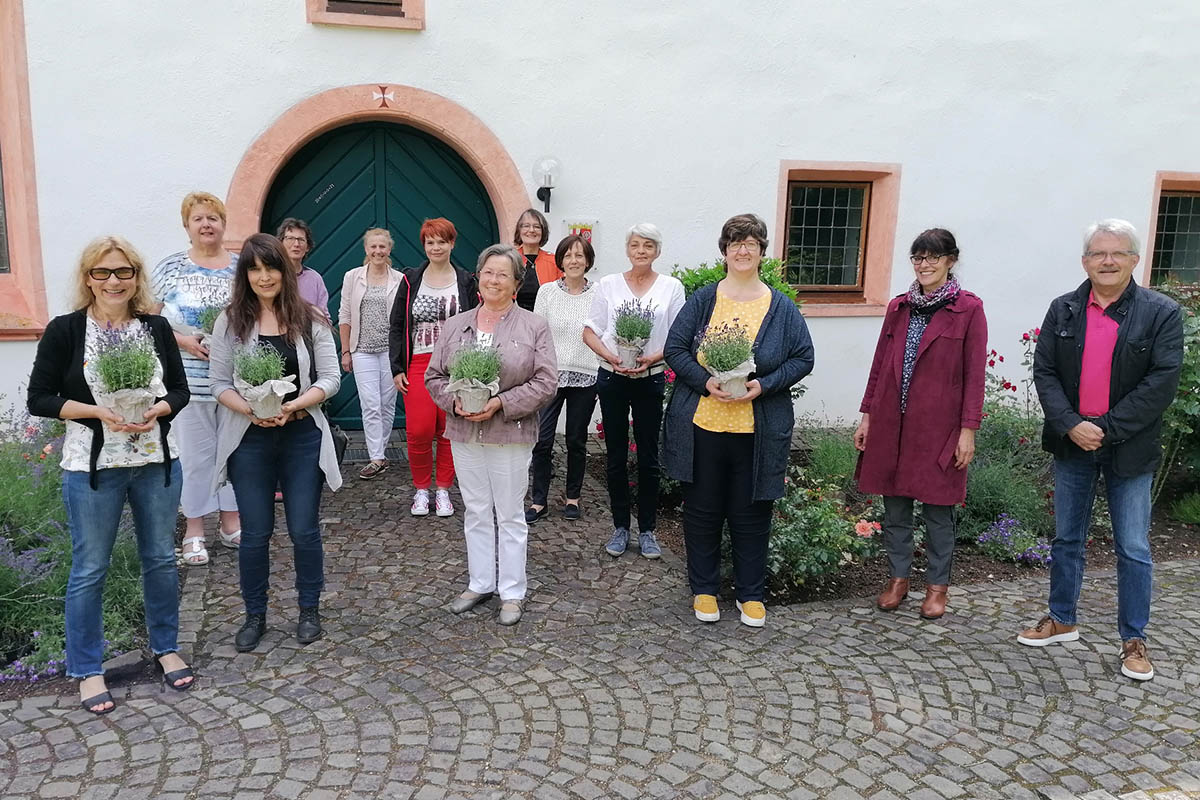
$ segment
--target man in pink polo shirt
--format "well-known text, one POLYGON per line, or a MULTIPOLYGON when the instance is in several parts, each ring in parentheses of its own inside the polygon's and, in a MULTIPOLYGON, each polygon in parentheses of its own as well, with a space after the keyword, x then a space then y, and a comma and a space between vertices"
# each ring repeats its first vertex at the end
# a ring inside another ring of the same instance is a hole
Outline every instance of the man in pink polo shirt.
POLYGON ((1131 276, 1139 260, 1139 241, 1134 227, 1124 220, 1110 219, 1091 224, 1085 233, 1082 263, 1088 279, 1074 291, 1054 299, 1042 324, 1033 366, 1035 383, 1044 412, 1043 447, 1055 456, 1055 536, 1052 546, 1051 581, 1047 615, 1017 637, 1021 644, 1038 647, 1079 639, 1075 615, 1083 577, 1086 541, 1098 477, 1103 474, 1110 509, 1117 562, 1118 630, 1121 640, 1121 673, 1130 678, 1149 681, 1154 673, 1144 642, 1151 600, 1152 566, 1148 535, 1151 509, 1150 486, 1161 457, 1159 438, 1163 414, 1176 394, 1183 354, 1182 318, 1179 306, 1167 297, 1139 286, 1131 276))

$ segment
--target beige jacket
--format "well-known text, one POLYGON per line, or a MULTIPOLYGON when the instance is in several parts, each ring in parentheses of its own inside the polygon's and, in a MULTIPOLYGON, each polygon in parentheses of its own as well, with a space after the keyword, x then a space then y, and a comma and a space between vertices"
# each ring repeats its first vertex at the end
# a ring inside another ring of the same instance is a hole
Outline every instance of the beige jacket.
POLYGON ((470 422, 454 414, 455 395, 447 390, 449 362, 460 347, 476 341, 478 307, 451 317, 445 323, 425 373, 426 386, 434 402, 447 412, 445 435, 449 441, 482 444, 534 444, 538 437, 538 412, 556 397, 558 386, 558 369, 550 329, 545 319, 515 305, 496 323, 493 338, 500 352, 501 368, 499 379, 502 409, 483 423, 470 422))
MULTIPOLYGON (((339 326, 346 325, 350 326, 349 349, 351 353, 357 351, 359 339, 361 303, 367 289, 367 271, 368 267, 366 265, 349 270, 344 276, 338 317, 339 326)), ((399 288, 406 283, 406 277, 399 271, 391 267, 388 274, 387 297, 387 310, 389 319, 399 288)))

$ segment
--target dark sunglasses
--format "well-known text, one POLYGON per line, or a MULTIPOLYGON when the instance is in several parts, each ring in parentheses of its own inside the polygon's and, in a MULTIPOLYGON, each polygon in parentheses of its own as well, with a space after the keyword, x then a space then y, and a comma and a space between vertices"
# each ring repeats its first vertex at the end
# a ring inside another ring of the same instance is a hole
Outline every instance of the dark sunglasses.
POLYGON ((88 275, 93 279, 99 281, 103 281, 108 280, 110 276, 114 275, 121 280, 128 280, 134 278, 137 273, 137 269, 133 267, 121 267, 117 268, 93 268, 88 271, 88 275))

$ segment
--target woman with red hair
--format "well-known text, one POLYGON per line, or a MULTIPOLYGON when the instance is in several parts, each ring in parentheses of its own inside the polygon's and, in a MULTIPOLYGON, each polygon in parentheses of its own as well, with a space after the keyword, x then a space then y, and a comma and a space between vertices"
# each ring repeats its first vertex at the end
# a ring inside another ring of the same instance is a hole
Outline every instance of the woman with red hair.
POLYGON ((450 263, 450 259, 457 234, 453 223, 444 218, 426 219, 418 233, 427 260, 419 267, 404 271, 411 287, 407 303, 396 303, 392 310, 390 329, 390 361, 396 389, 403 395, 409 461, 415 490, 411 511, 414 516, 427 516, 430 505, 429 489, 434 482, 434 462, 433 441, 437 440, 435 509, 438 516, 450 516, 454 511, 448 491, 454 480, 454 467, 450 442, 445 436, 446 413, 434 403, 425 386, 425 373, 445 319, 477 306, 478 296, 474 275, 450 263))

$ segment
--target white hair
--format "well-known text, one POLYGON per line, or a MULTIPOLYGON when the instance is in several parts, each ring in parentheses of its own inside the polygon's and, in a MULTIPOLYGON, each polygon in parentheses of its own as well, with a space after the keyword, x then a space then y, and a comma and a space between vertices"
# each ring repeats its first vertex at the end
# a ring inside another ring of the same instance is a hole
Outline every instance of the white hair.
POLYGON ((1132 251, 1136 254, 1140 254, 1140 241, 1135 227, 1128 221, 1115 218, 1111 218, 1094 222, 1085 229, 1083 243, 1083 252, 1086 253, 1090 249, 1092 241, 1097 234, 1105 233, 1126 238, 1132 251))
POLYGON ((629 228, 626 235, 626 246, 634 235, 651 241, 655 243, 657 251, 661 254, 663 239, 661 232, 653 223, 638 223, 629 228))

